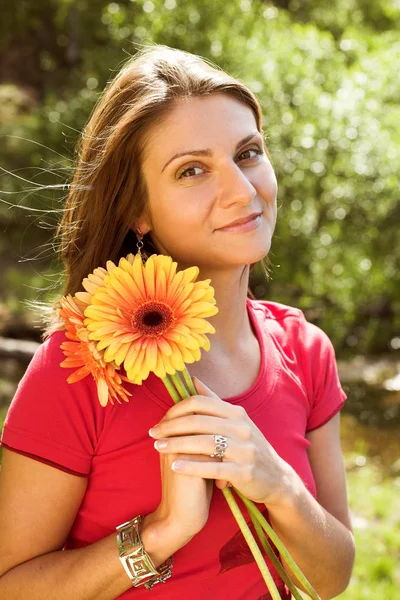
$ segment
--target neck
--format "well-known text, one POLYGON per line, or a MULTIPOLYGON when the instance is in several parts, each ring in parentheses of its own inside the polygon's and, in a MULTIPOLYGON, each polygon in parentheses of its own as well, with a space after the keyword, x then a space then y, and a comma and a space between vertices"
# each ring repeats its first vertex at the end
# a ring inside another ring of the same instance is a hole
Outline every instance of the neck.
POLYGON ((233 356, 240 351, 240 347, 244 347, 254 336, 246 307, 249 275, 249 265, 243 269, 227 272, 218 271, 213 273, 201 271, 198 279, 211 279, 211 284, 215 291, 215 299, 219 313, 208 320, 215 327, 216 333, 210 335, 211 348, 208 355, 215 356, 222 354, 226 356, 233 356))

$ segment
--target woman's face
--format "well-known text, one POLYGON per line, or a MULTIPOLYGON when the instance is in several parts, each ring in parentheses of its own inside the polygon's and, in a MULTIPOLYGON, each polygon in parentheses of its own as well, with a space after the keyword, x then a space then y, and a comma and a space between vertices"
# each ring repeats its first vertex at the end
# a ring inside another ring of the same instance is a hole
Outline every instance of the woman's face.
POLYGON ((146 139, 146 154, 142 167, 148 190, 148 216, 138 220, 136 226, 144 234, 151 230, 151 237, 159 252, 172 256, 182 267, 196 265, 202 270, 224 270, 256 262, 268 254, 276 221, 276 206, 277 184, 273 169, 264 149, 262 135, 258 132, 254 115, 249 107, 224 94, 214 94, 208 97, 180 101, 161 124, 152 129, 146 139), (255 227, 246 231, 220 231, 234 220, 248 218, 252 213, 262 213, 255 223, 255 227))

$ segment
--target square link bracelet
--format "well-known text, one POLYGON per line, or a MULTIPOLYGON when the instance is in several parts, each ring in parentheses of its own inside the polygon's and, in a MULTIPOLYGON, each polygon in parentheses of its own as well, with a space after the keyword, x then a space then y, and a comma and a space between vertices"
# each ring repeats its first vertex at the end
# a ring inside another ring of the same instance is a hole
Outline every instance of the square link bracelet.
POLYGON ((140 536, 139 527, 145 517, 139 515, 133 519, 116 527, 117 533, 116 540, 119 553, 119 558, 134 587, 142 585, 147 589, 151 590, 156 583, 164 583, 172 574, 172 557, 168 558, 165 562, 156 569, 151 558, 144 549, 140 536))

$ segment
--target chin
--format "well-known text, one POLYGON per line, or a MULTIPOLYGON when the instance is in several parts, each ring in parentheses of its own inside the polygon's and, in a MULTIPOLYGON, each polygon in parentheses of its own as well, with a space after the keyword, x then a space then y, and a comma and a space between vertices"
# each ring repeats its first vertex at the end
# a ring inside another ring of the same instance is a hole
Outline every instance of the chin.
POLYGON ((258 249, 254 249, 253 251, 248 253, 249 258, 248 263, 252 263, 257 262, 261 260, 267 256, 270 250, 271 246, 271 238, 267 241, 264 240, 264 242, 258 249))
POLYGON ((269 247, 268 249, 264 249, 262 252, 256 253, 254 252, 246 254, 241 254, 238 258, 238 262, 242 265, 250 265, 254 263, 257 263, 267 257, 269 251, 269 247))

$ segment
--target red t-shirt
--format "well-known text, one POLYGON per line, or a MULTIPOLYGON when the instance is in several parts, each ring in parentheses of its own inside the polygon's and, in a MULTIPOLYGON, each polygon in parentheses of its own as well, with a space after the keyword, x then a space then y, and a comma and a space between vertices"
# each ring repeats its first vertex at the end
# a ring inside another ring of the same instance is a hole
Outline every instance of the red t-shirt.
MULTIPOLYGON (((3 445, 59 468, 88 478, 87 490, 65 545, 69 549, 91 544, 115 531, 115 527, 139 514, 144 515, 155 511, 161 499, 159 456, 148 433, 149 428, 156 424, 173 404, 162 382, 152 374, 141 386, 126 384, 132 395, 129 403, 100 407, 93 380, 90 376, 77 383, 67 384, 66 379, 70 371, 59 366, 64 357, 59 345, 65 338, 64 331, 54 333, 39 347, 19 385, 6 419, 2 436, 3 445)), ((260 372, 254 384, 244 393, 223 400, 242 406, 280 456, 295 469, 312 495, 316 497, 316 489, 307 454, 308 443, 305 433, 321 426, 343 407, 346 396, 339 383, 333 346, 323 331, 307 321, 301 311, 281 304, 247 299, 248 314, 259 341, 262 356, 260 372)), ((164 584, 156 584, 150 594, 154 598, 173 599, 189 597, 193 600, 215 597, 237 600, 266 600, 270 598, 256 564, 220 490, 214 488, 207 525, 188 544, 174 554, 173 576, 164 584)), ((283 598, 289 599, 291 595, 268 559, 269 567, 283 598)), ((126 591, 120 598, 148 598, 148 590, 142 587, 126 591)), ((265 505, 259 507, 268 518, 265 505)))

